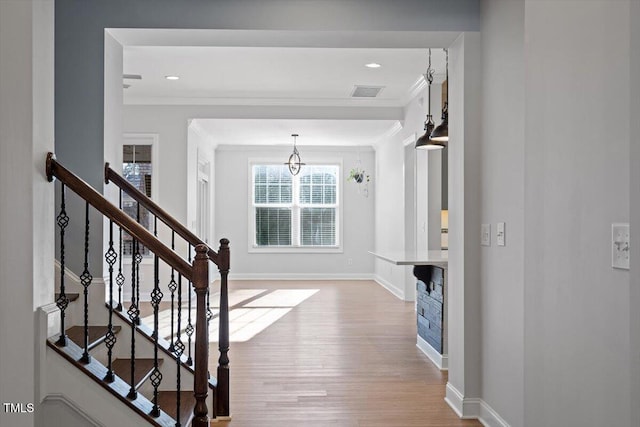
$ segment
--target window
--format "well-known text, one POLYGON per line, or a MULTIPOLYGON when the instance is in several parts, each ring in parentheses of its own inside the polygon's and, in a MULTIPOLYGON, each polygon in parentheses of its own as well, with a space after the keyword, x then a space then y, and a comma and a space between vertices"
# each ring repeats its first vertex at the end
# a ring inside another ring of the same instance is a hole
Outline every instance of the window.
MULTIPOLYGON (((149 197, 151 197, 152 171, 152 145, 123 145, 123 165, 122 172, 125 179, 136 188, 149 197)), ((138 202, 124 192, 122 194, 122 210, 134 219, 138 220, 141 225, 151 231, 152 229, 151 213, 141 205, 138 219, 138 202)), ((133 251, 133 238, 127 233, 123 233, 123 255, 131 255, 133 251)), ((150 255, 148 248, 140 245, 140 254, 144 256, 150 255)))
POLYGON ((339 244, 338 232, 339 194, 338 181, 339 165, 306 165, 297 176, 292 176, 285 165, 261 165, 252 165, 252 199, 254 238, 253 246, 259 248, 278 247, 337 248, 339 244))

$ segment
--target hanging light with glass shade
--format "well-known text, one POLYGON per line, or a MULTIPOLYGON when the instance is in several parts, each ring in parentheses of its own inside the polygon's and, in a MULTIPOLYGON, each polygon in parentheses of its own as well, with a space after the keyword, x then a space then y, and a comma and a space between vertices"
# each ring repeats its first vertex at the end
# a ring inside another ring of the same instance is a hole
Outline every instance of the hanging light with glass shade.
POLYGON ((293 151, 285 165, 287 165, 291 174, 295 176, 299 173, 302 165, 305 165, 305 163, 302 163, 299 153, 296 146, 296 138, 300 135, 296 134, 290 135, 294 138, 293 151))
POLYGON ((447 145, 449 139, 448 132, 448 49, 444 49, 446 56, 446 76, 445 81, 447 84, 445 99, 442 110, 442 121, 440 125, 435 128, 431 134, 431 140, 442 145, 443 147, 447 145))
POLYGON ((420 137, 416 142, 415 147, 417 149, 440 149, 444 147, 434 143, 431 139, 431 134, 435 126, 431 113, 431 85, 433 81, 433 77, 434 71, 431 66, 431 49, 429 49, 428 64, 427 72, 423 75, 428 85, 428 107, 427 116, 424 125, 425 134, 420 137))

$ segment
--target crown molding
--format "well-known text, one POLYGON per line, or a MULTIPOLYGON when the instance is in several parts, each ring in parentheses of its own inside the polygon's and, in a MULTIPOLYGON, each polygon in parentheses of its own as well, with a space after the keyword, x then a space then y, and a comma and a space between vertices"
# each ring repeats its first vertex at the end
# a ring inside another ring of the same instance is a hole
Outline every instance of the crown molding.
POLYGON ((197 119, 191 119, 189 122, 189 126, 191 130, 192 130, 199 136, 209 143, 214 150, 219 144, 214 140, 213 136, 208 133, 200 124, 197 119))
POLYGON ((124 96, 124 105, 167 105, 184 106, 188 105, 193 106, 201 105, 206 106, 284 106, 307 107, 395 107, 402 108, 405 104, 402 99, 373 99, 329 98, 322 99, 314 98, 239 98, 191 97, 144 97, 124 96))
POLYGON ((403 121, 398 120, 393 124, 372 144, 373 148, 377 151, 380 146, 389 140, 396 135, 403 129, 404 125, 403 121))

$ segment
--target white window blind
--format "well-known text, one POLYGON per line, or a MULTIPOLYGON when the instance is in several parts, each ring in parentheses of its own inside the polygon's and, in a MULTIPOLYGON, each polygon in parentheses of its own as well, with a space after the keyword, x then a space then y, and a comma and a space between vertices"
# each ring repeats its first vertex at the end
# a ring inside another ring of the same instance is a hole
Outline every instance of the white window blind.
POLYGON ((254 224, 255 237, 254 246, 259 247, 336 247, 338 243, 338 183, 339 167, 335 165, 306 165, 297 176, 292 176, 285 165, 253 165, 252 169, 254 224))

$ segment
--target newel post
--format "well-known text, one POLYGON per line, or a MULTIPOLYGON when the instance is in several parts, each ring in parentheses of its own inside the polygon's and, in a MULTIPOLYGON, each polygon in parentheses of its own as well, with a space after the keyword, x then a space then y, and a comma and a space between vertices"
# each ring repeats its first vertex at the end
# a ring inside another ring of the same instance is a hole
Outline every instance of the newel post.
POLYGON ((216 413, 217 417, 223 419, 230 418, 229 391, 229 360, 228 356, 229 346, 229 317, 228 294, 228 277, 230 262, 229 239, 221 239, 218 255, 218 265, 221 276, 220 299, 219 326, 219 350, 220 354, 217 374, 218 386, 216 392, 216 413))
POLYGON ((209 422, 208 409, 206 404, 206 400, 208 393, 208 350, 209 346, 207 321, 206 302, 206 297, 208 286, 208 258, 207 253, 208 249, 206 245, 202 244, 195 247, 196 255, 193 264, 193 284, 196 295, 196 318, 195 363, 194 392, 196 403, 194 410, 193 427, 209 427, 209 422))

